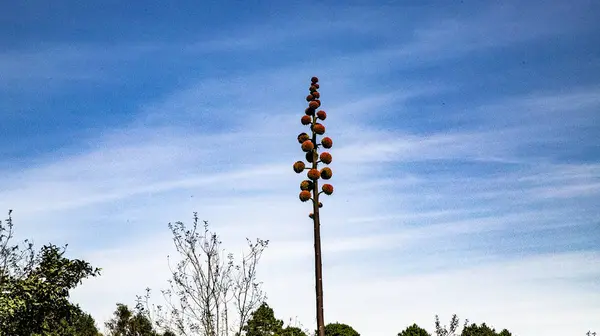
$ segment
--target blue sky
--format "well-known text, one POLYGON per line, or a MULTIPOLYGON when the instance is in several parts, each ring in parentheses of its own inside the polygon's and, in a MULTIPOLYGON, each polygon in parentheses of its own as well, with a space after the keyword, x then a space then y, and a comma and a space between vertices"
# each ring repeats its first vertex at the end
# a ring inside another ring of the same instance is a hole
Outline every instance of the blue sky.
POLYGON ((0 208, 13 209, 20 236, 43 242, 69 243, 70 251, 105 269, 102 278, 87 281, 72 297, 101 322, 110 316, 116 302, 130 303, 145 287, 164 288, 168 274, 166 255, 172 252, 167 222, 190 221, 194 210, 222 235, 227 248, 238 252, 246 236, 272 240, 260 273, 271 304, 282 319, 295 317, 307 327, 313 324, 311 236, 308 206, 297 201, 298 184, 302 178, 292 172, 291 164, 303 156, 296 142, 310 77, 319 75, 328 136, 334 139, 332 170, 336 193, 325 201, 323 224, 326 320, 347 322, 364 335, 393 335, 414 322, 432 331, 434 314, 450 319, 451 314, 514 331, 517 335, 573 335, 600 328, 600 274, 599 261, 600 132, 600 4, 583 1, 478 2, 406 1, 330 1, 286 3, 265 1, 250 5, 240 2, 108 2, 94 4, 71 1, 49 4, 40 0, 0 5, 0 208))

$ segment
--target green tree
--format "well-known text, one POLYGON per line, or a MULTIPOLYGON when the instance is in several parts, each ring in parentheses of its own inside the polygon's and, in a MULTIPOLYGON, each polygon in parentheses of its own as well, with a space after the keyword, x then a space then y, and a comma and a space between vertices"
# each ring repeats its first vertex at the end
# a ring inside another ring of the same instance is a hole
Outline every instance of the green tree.
POLYGON ((77 259, 71 260, 64 257, 65 250, 53 245, 48 245, 42 247, 31 269, 26 271, 24 277, 3 276, 0 295, 0 330, 9 335, 21 335, 44 334, 62 328, 65 324, 70 325, 76 320, 79 310, 69 302, 69 291, 74 288, 85 278, 99 274, 99 270, 92 267, 89 263, 77 259))
MULTIPOLYGON (((151 321, 146 316, 140 312, 134 313, 125 305, 117 302, 117 307, 114 313, 113 312, 114 317, 105 323, 108 332, 107 336, 160 336, 161 334, 156 331, 152 325, 151 321)), ((163 334, 163 336, 170 336, 175 334, 168 331, 163 334)))
POLYGON ((280 336, 307 336, 307 334, 301 329, 297 327, 287 326, 289 327, 284 328, 281 333, 280 336))
POLYGON ((69 335, 78 336, 103 336, 97 329, 95 321, 91 315, 82 311, 79 306, 75 305, 72 307, 73 315, 71 323, 67 323, 67 321, 63 320, 60 327, 50 335, 63 336, 69 335))
POLYGON ((400 333, 399 332, 398 336, 431 336, 426 330, 418 326, 417 324, 413 324, 405 329, 400 333))
POLYGON ((503 329, 499 334, 499 336, 512 336, 512 333, 507 330, 508 329, 503 329))
POLYGON ((69 300, 69 291, 77 286, 84 278, 99 275, 99 269, 94 268, 88 263, 82 260, 64 258, 65 248, 60 248, 54 245, 46 245, 36 254, 31 243, 25 241, 24 247, 11 242, 14 236, 13 224, 11 216, 11 210, 5 222, 0 221, 0 336, 9 335, 84 335, 97 335, 97 330, 92 317, 82 311, 79 306, 73 305, 69 300))
POLYGON ((324 329, 325 331, 325 335, 328 336, 359 336, 361 335, 350 326, 349 325, 336 322, 337 323, 331 323, 326 325, 324 329))
MULTIPOLYGON (((243 335, 248 336, 308 336, 303 330, 298 327, 289 325, 285 328, 283 327, 284 323, 282 320, 276 318, 273 309, 264 301, 251 315, 247 322, 242 329, 243 335)), ((235 334, 238 336, 241 334, 235 334)))
POLYGON ((246 324, 242 329, 245 333, 245 336, 267 336, 280 335, 283 331, 283 321, 275 318, 273 309, 264 301, 251 315, 246 324))
POLYGON ((504 329, 499 333, 496 332, 495 329, 490 327, 483 323, 479 326, 474 323, 472 325, 466 326, 460 336, 513 336, 508 330, 504 329))

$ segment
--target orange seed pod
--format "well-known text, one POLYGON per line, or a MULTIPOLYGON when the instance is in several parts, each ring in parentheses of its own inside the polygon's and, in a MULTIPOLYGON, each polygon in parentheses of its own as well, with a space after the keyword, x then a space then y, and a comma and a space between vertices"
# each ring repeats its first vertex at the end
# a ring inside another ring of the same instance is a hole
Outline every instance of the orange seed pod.
POLYGON ((300 133, 297 138, 299 143, 301 143, 301 144, 307 140, 311 139, 310 138, 308 134, 303 132, 304 133, 300 133))
POLYGON ((312 163, 318 160, 318 154, 314 151, 310 151, 312 152, 307 152, 305 156, 307 162, 312 163))
POLYGON ((299 197, 302 202, 306 202, 306 201, 310 200, 311 196, 311 193, 308 191, 304 190, 299 193, 299 197))
POLYGON ((303 180, 300 185, 300 189, 309 191, 313 189, 314 187, 314 183, 312 181, 308 180, 303 180))
POLYGON ((312 123, 312 120, 311 116, 305 115, 306 116, 302 116, 301 121, 302 124, 304 125, 308 125, 312 123))
POLYGON ((328 167, 324 167, 326 168, 321 169, 320 174, 323 179, 327 180, 331 178, 332 176, 332 170, 328 167))
POLYGON ((328 149, 331 148, 333 143, 331 138, 327 137, 323 137, 325 138, 322 138, 321 143, 323 147, 328 149))
POLYGON ((307 174, 308 178, 314 181, 319 179, 320 178, 320 174, 319 170, 315 169, 310 169, 307 174))
POLYGON ((320 161, 326 164, 330 164, 332 161, 332 157, 330 153, 326 152, 322 152, 320 155, 320 161))
POLYGON ((321 135, 325 133, 325 126, 319 123, 316 123, 312 128, 315 133, 321 135))
POLYGON ((322 110, 319 110, 317 113, 317 117, 321 120, 325 120, 327 116, 326 112, 322 110))
POLYGON ((309 152, 313 150, 314 149, 314 145, 312 141, 311 140, 307 140, 302 143, 301 147, 304 152, 309 152))
POLYGON ((305 167, 305 163, 301 161, 298 161, 294 163, 293 168, 296 173, 300 173, 304 171, 305 167))

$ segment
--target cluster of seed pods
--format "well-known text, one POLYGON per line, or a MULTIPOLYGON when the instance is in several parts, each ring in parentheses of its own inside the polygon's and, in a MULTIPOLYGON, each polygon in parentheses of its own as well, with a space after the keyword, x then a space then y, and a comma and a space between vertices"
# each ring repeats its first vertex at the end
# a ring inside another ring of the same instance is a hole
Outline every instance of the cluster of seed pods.
MULTIPOLYGON (((318 142, 316 137, 325 135, 325 126, 320 122, 325 120, 327 116, 326 112, 319 109, 321 105, 320 98, 318 78, 313 76, 311 79, 310 93, 306 98, 308 105, 305 111, 305 115, 301 119, 302 125, 308 126, 312 134, 312 136, 305 132, 300 133, 297 138, 301 146, 302 151, 306 153, 305 158, 310 165, 308 168, 304 161, 296 161, 293 166, 294 171, 299 174, 307 170, 307 179, 300 183, 300 192, 299 197, 302 202, 313 200, 313 202, 318 202, 318 198, 318 194, 323 193, 330 196, 333 192, 333 186, 326 183, 322 185, 320 193, 318 190, 318 179, 329 180, 332 176, 332 171, 330 167, 325 167, 319 170, 318 166, 320 162, 327 165, 332 162, 332 155, 328 152, 324 151, 319 154, 319 147, 330 149, 333 144, 332 139, 328 137, 324 137, 318 142)), ((323 204, 319 202, 319 208, 323 204)), ((312 219, 313 215, 311 212, 310 216, 312 219)))

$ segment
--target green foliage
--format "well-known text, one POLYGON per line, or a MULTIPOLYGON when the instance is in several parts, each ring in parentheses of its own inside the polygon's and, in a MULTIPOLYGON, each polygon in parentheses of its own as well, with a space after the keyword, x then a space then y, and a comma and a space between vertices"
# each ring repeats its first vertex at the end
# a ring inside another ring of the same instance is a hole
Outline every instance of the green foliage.
MULTIPOLYGON (((107 336, 161 336, 153 327, 152 324, 148 318, 140 312, 134 314, 126 305, 118 303, 112 319, 105 323, 108 332, 107 336)), ((175 335, 168 331, 163 334, 163 336, 173 336, 175 335)))
POLYGON ((399 332, 398 336, 431 336, 426 330, 418 326, 417 324, 413 324, 405 329, 400 333, 399 332))
MULTIPOLYGON (((508 330, 504 329, 499 333, 498 333, 492 328, 488 326, 484 323, 480 325, 474 323, 470 325, 468 324, 468 320, 465 320, 462 332, 461 331, 460 336, 513 336, 508 330)), ((452 336, 458 334, 458 330, 459 320, 455 313, 452 317, 449 328, 446 328, 446 326, 441 326, 438 316, 436 314, 435 318, 436 336, 452 336)))
POLYGON ((474 323, 472 325, 466 326, 460 336, 513 336, 508 330, 504 329, 499 333, 498 333, 492 328, 483 323, 479 326, 474 323))
POLYGON ((279 336, 307 336, 307 334, 299 328, 297 327, 287 326, 289 327, 284 328, 280 334, 279 336))
POLYGON ((69 323, 65 320, 61 321, 61 326, 48 335, 64 336, 68 335, 79 336, 103 336, 99 332, 95 324, 95 322, 92 316, 84 312, 77 305, 72 307, 73 314, 71 323, 69 323))
POLYGON ((245 336, 266 336, 279 335, 283 329, 283 321, 275 318, 273 309, 269 307, 267 303, 263 302, 257 309, 256 311, 252 312, 251 316, 244 327, 241 329, 245 332, 245 336))
POLYGON ((276 318, 273 309, 269 307, 267 303, 263 302, 251 315, 247 322, 243 327, 242 330, 245 336, 307 336, 307 334, 300 328, 292 326, 283 327, 283 321, 276 318))
POLYGON ((339 323, 335 322, 337 323, 331 323, 326 325, 325 328, 325 335, 328 336, 359 336, 361 335, 350 326, 346 324, 339 323))
POLYGON ((91 317, 83 312, 79 307, 69 302, 69 291, 79 285, 82 280, 90 276, 95 276, 99 274, 99 269, 95 269, 87 262, 76 259, 72 260, 64 257, 65 249, 52 245, 43 246, 37 254, 33 251, 33 245, 26 242, 24 249, 18 245, 11 245, 10 241, 13 237, 13 225, 9 210, 9 217, 3 225, 0 221, 0 336, 7 335, 97 335, 97 330, 91 317))

